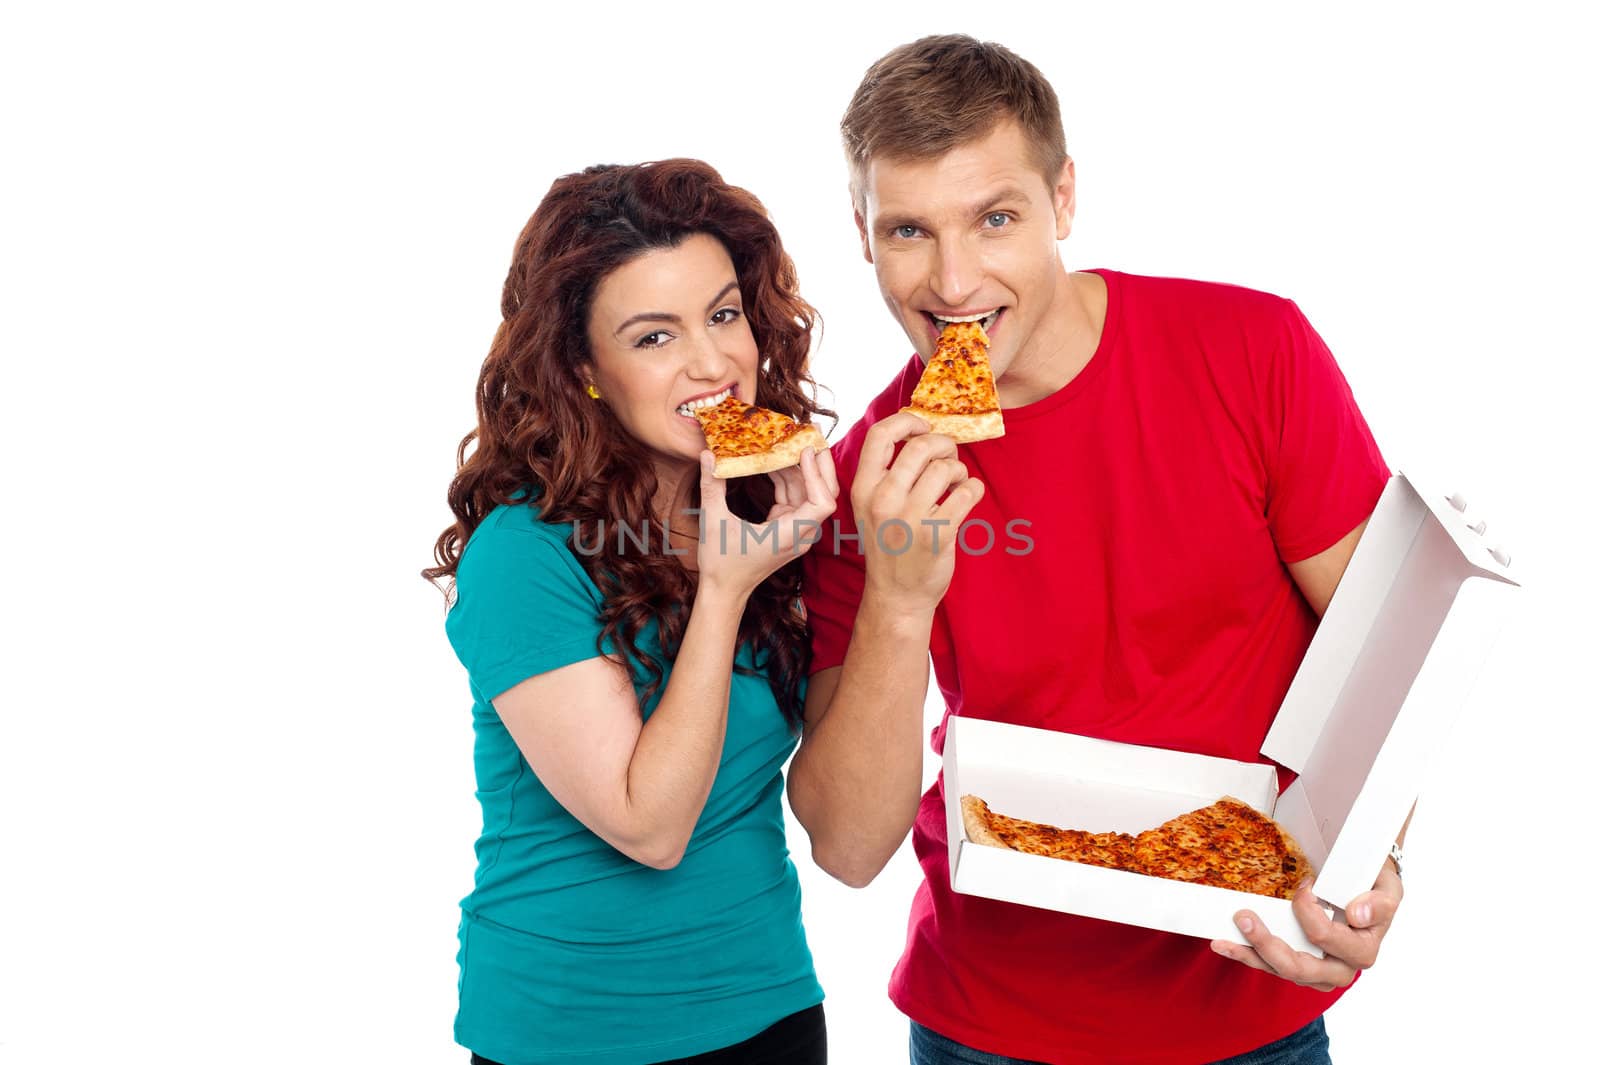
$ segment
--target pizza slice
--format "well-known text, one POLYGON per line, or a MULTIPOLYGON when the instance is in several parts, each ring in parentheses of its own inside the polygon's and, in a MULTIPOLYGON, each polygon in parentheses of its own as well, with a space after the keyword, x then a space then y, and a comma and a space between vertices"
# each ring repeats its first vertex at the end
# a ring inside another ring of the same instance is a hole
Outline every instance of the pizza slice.
POLYGON ((1004 427, 994 378, 988 359, 988 338, 979 321, 950 323, 946 325, 907 406, 901 409, 927 421, 933 432, 948 435, 958 443, 969 443, 1004 436, 1004 427))
POLYGON ((1230 796, 1134 836, 1115 832, 1093 833, 1024 821, 992 812, 982 800, 969 794, 960 799, 966 837, 974 843, 1075 862, 1288 899, 1300 882, 1314 871, 1307 856, 1288 832, 1247 804, 1230 796))
POLYGON ((799 463, 804 448, 825 449, 826 440, 815 426, 800 423, 779 412, 753 406, 729 395, 718 404, 693 410, 715 459, 714 477, 732 478, 776 471, 799 463))
POLYGON ((1313 871, 1310 861, 1295 840, 1277 823, 1240 800, 1226 796, 1211 805, 1173 819, 1136 837, 1133 850, 1140 869, 1147 874, 1288 899, 1292 897, 1298 884, 1313 871))
POLYGON ((1082 830, 1064 829, 993 813, 982 799, 969 795, 961 798, 963 820, 968 838, 976 843, 1113 869, 1131 869, 1134 836, 1115 832, 1091 833, 1082 830))

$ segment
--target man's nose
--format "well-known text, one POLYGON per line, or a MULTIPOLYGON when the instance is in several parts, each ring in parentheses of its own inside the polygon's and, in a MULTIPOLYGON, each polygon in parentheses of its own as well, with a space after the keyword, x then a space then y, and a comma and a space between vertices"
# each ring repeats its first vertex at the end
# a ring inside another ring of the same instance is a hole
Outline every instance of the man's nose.
POLYGON ((976 294, 982 283, 981 262, 976 252, 961 241, 940 243, 930 285, 935 295, 950 309, 965 309, 966 301, 976 294))

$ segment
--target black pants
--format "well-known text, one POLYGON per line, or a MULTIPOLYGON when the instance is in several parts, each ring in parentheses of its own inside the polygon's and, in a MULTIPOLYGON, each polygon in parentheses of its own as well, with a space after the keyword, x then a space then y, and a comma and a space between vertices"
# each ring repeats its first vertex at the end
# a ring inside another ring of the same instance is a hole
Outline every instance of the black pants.
MULTIPOLYGON (((811 1008, 798 1012, 780 1020, 749 1039, 734 1045, 686 1058, 675 1059, 657 1065, 827 1065, 827 1044, 823 1006, 819 1003, 811 1008)), ((474 1053, 471 1058, 471 1065, 499 1065, 474 1053)))

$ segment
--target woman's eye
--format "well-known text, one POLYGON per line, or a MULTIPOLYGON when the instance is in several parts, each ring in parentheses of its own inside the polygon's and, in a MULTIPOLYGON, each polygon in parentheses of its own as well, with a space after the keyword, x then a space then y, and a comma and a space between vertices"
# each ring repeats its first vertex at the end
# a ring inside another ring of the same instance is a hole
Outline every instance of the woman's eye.
POLYGON ((713 314, 709 322, 714 325, 725 324, 737 319, 742 312, 738 309, 729 307, 721 309, 713 314))
POLYGON ((636 347, 646 348, 660 346, 664 343, 668 335, 663 331, 656 331, 641 337, 636 343, 636 347))

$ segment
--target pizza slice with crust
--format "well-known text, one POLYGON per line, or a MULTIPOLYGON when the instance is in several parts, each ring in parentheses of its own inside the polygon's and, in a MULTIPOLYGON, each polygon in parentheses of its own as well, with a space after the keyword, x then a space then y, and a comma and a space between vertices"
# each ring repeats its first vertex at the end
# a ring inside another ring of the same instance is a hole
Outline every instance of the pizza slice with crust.
POLYGON ((805 448, 825 449, 827 445, 822 433, 813 425, 799 423, 782 413, 750 405, 730 394, 718 404, 693 410, 716 461, 713 475, 719 478, 733 478, 775 471, 798 464, 805 448))
POLYGON ((969 443, 1004 436, 1004 427, 994 376, 988 360, 988 337, 978 321, 948 323, 944 329, 907 406, 901 409, 927 421, 933 432, 948 435, 958 443, 969 443))
POLYGON ((960 799, 966 837, 974 843, 1127 871, 1282 898, 1292 898, 1297 885, 1314 871, 1307 856, 1288 832, 1244 802, 1227 796, 1207 807, 1184 814, 1135 836, 1115 832, 1093 833, 1024 821, 992 812, 982 800, 969 794, 960 799))

